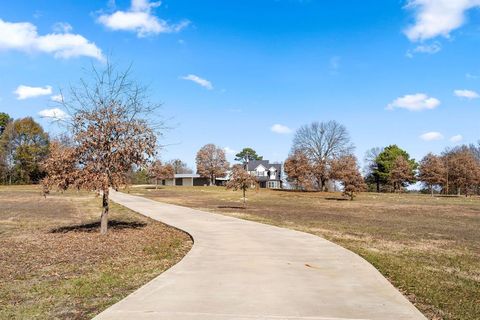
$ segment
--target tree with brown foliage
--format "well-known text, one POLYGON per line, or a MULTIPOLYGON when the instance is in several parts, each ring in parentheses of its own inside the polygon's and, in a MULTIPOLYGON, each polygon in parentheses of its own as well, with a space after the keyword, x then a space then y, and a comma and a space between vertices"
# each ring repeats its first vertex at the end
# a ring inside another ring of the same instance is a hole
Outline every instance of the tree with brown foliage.
POLYGON ((429 152, 420 162, 419 167, 419 180, 426 184, 430 190, 432 196, 434 195, 434 186, 443 186, 446 181, 446 169, 444 163, 441 158, 429 152))
POLYGON ((332 160, 331 165, 331 177, 335 180, 340 181, 343 187, 343 195, 348 196, 352 201, 354 198, 356 193, 366 190, 366 185, 358 167, 357 160, 354 155, 346 155, 336 159, 332 160))
POLYGON ((130 170, 132 166, 145 167, 156 153, 156 139, 158 131, 161 127, 149 122, 153 119, 152 112, 159 106, 148 102, 145 89, 130 79, 130 69, 123 72, 117 72, 111 64, 107 63, 105 69, 100 71, 94 68, 91 81, 81 80, 80 86, 71 88, 68 101, 62 94, 61 104, 69 113, 68 129, 71 134, 72 150, 65 152, 65 157, 61 151, 57 152, 57 159, 52 158, 52 163, 65 163, 65 167, 70 169, 65 172, 47 171, 48 175, 46 182, 48 187, 68 187, 72 185, 84 189, 102 193, 101 233, 106 234, 108 226, 109 200, 109 188, 117 189, 127 184, 130 170), (74 182, 67 181, 73 174, 74 182))
POLYGON ((48 175, 41 181, 44 188, 44 193, 47 194, 52 187, 60 191, 64 191, 71 187, 80 187, 81 167, 77 165, 76 154, 76 149, 73 147, 57 139, 58 140, 53 140, 50 146, 50 151, 49 156, 42 164, 43 168, 48 175))
POLYGON ((292 152, 299 151, 303 152, 308 158, 311 166, 315 168, 314 174, 320 190, 324 190, 329 177, 329 162, 342 156, 351 153, 354 148, 351 142, 349 134, 345 126, 335 121, 330 121, 326 122, 314 122, 309 125, 304 125, 296 131, 293 141, 292 152))
POLYGON ((157 190, 158 186, 158 182, 159 180, 168 179, 173 179, 175 175, 175 168, 170 164, 165 164, 165 165, 159 160, 157 160, 153 162, 148 171, 150 177, 155 179, 156 185, 155 187, 157 190))
POLYGON ((414 182, 415 178, 411 167, 411 163, 404 157, 400 155, 394 161, 390 173, 389 181, 393 188, 394 192, 401 189, 406 186, 406 184, 414 182))
POLYGON ((284 170, 287 175, 287 179, 296 189, 305 190, 311 188, 312 178, 312 168, 309 161, 308 157, 301 150, 296 150, 287 158, 284 164, 284 170))
POLYGON ((448 175, 449 183, 455 187, 459 196, 463 190, 465 196, 473 194, 480 183, 480 165, 479 161, 471 151, 466 147, 461 147, 450 151, 444 155, 447 159, 448 163, 448 175))
POLYGON ((254 188, 258 189, 258 182, 256 177, 250 174, 240 165, 237 165, 233 167, 230 179, 225 187, 228 189, 233 189, 234 191, 238 190, 242 190, 243 194, 243 206, 246 207, 246 191, 249 189, 254 188))
POLYGON ((213 144, 207 144, 200 149, 197 153, 196 157, 197 173, 204 177, 208 177, 210 180, 210 184, 211 186, 215 185, 215 181, 217 177, 221 177, 225 175, 229 167, 229 163, 226 159, 225 153, 223 149, 213 144))

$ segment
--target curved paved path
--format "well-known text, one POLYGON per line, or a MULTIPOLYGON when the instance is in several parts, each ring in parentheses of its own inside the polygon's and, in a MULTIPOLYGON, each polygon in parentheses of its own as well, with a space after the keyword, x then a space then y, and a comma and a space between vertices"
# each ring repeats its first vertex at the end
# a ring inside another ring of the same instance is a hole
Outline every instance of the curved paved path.
POLYGON ((144 198, 121 193, 111 192, 112 200, 142 214, 188 232, 194 239, 193 247, 183 260, 129 296, 98 315, 95 319, 133 319, 198 320, 304 319, 315 320, 363 319, 400 320, 425 319, 423 315, 403 296, 371 265, 355 254, 322 238, 309 234, 173 205, 165 204, 144 198))

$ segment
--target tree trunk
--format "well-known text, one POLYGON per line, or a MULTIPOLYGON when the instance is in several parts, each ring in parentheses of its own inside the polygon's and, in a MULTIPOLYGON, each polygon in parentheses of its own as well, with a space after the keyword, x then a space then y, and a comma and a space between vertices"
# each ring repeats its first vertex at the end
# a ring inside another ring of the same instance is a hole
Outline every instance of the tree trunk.
POLYGON ((449 193, 449 176, 447 172, 446 185, 446 195, 450 194, 449 193))
POLYGON ((320 191, 325 192, 326 190, 326 180, 322 178, 320 178, 320 191))
POLYGON ((431 195, 433 198, 434 194, 433 185, 430 186, 431 191, 431 195))
POLYGON ((107 234, 108 224, 109 203, 109 191, 108 189, 103 191, 102 211, 101 220, 101 229, 100 231, 102 235, 103 235, 107 234))
POLYGON ((376 190, 378 194, 380 191, 380 181, 378 177, 374 178, 376 179, 376 190))
POLYGON ((155 181, 156 182, 155 189, 158 189, 158 178, 156 178, 155 181))
POLYGON ((244 209, 246 206, 246 192, 244 188, 243 190, 243 203, 244 209))

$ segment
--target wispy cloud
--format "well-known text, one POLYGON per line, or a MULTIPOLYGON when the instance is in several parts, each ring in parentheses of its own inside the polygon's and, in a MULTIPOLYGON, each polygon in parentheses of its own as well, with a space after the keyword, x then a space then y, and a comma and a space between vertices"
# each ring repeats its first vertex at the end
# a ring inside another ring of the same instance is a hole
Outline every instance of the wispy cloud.
POLYGON ((457 135, 452 136, 449 140, 454 143, 457 143, 462 141, 463 140, 463 136, 459 134, 457 135))
POLYGON ((292 130, 288 127, 284 125, 280 124, 275 124, 269 129, 273 132, 279 134, 288 134, 292 132, 292 130))
POLYGON ((429 44, 422 44, 417 46, 412 50, 408 50, 406 55, 410 58, 413 58, 414 54, 418 53, 427 54, 435 54, 441 51, 442 48, 440 43, 436 41, 436 42, 429 44))
POLYGON ((56 102, 62 102, 63 100, 63 96, 60 94, 56 94, 58 95, 53 95, 49 98, 53 101, 56 102))
POLYGON ((17 96, 17 100, 23 100, 31 98, 39 97, 40 96, 51 95, 52 93, 52 87, 50 86, 38 87, 34 87, 23 85, 19 85, 13 93, 17 96))
POLYGON ((224 148, 225 153, 228 155, 233 155, 237 153, 237 151, 227 146, 227 147, 224 148))
POLYGON ((211 82, 205 79, 193 74, 191 74, 181 77, 181 79, 191 81, 209 90, 213 90, 213 86, 211 82))
POLYGON ((412 41, 422 41, 434 38, 440 36, 448 37, 452 31, 462 26, 465 22, 465 12, 471 9, 480 6, 480 0, 410 0, 405 8, 414 10, 415 18, 415 23, 405 30, 406 36, 412 41))
POLYGON ((73 29, 73 28, 69 23, 63 22, 58 22, 54 24, 53 27, 54 32, 59 33, 70 33, 73 29))
POLYGON ((465 77, 468 79, 478 79, 479 77, 479 76, 474 74, 468 73, 466 73, 465 77))
POLYGON ((454 91, 454 95, 458 97, 467 99, 471 100, 472 99, 476 99, 480 97, 480 96, 477 92, 470 90, 463 89, 461 90, 456 90, 454 91))
POLYGON ((64 120, 69 118, 68 114, 62 110, 58 108, 55 108, 51 109, 47 109, 43 110, 38 113, 40 117, 47 118, 50 120, 64 120))
POLYGON ((145 0, 132 0, 130 8, 126 11, 119 10, 109 14, 103 14, 98 17, 97 21, 109 29, 116 31, 126 31, 135 32, 138 37, 144 37, 152 35, 156 35, 162 33, 171 33, 178 32, 188 26, 190 22, 188 20, 184 20, 176 24, 170 24, 166 21, 157 17, 153 14, 153 10, 161 5, 161 1, 152 2, 145 0))
POLYGON ((79 34, 74 34, 64 28, 61 32, 56 32, 44 35, 39 35, 36 26, 28 22, 11 23, 0 19, 0 50, 14 50, 28 53, 39 52, 52 54, 56 58, 61 58, 65 59, 82 56, 91 57, 103 61, 104 57, 101 50, 95 44, 79 34))
POLYGON ((441 140, 445 137, 439 132, 434 132, 434 131, 432 132, 427 132, 421 135, 420 136, 421 139, 425 141, 430 141, 441 140))
POLYGON ((397 108, 400 109, 405 109, 411 111, 417 111, 434 109, 440 105, 440 101, 437 99, 429 96, 423 93, 413 94, 405 95, 396 99, 387 105, 387 110, 392 110, 397 108))

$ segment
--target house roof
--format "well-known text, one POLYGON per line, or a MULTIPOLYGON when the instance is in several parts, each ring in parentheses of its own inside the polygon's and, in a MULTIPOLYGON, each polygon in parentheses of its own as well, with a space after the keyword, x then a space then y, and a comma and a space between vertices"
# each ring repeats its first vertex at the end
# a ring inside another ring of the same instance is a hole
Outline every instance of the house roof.
POLYGON ((199 178, 202 177, 198 174, 175 174, 174 177, 177 178, 199 178))
POLYGON ((281 171, 281 164, 269 164, 271 163, 267 160, 252 160, 247 163, 247 171, 253 171, 260 165, 261 165, 267 170, 268 170, 272 167, 273 167, 278 170, 276 171, 281 171))

